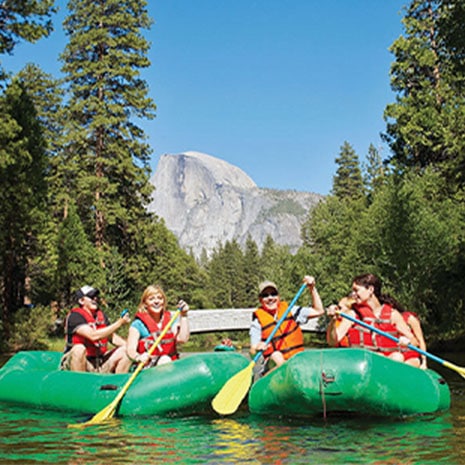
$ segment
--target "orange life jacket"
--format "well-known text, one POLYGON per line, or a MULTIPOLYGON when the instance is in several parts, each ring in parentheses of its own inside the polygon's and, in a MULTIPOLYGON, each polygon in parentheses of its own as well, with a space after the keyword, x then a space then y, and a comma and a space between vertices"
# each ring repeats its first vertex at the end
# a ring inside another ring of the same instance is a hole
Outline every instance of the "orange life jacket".
MULTIPOLYGON (((302 331, 299 325, 295 320, 291 312, 289 312, 270 342, 270 347, 264 351, 264 357, 270 356, 275 351, 280 351, 286 360, 295 354, 304 350, 303 337, 302 331)), ((280 302, 277 312, 274 316, 261 307, 255 310, 254 315, 258 320, 262 329, 262 341, 265 342, 274 329, 277 322, 288 308, 287 302, 280 302)))
MULTIPOLYGON (((71 334, 65 333, 67 349, 73 345, 78 344, 85 344, 87 357, 95 357, 97 358, 103 355, 107 350, 108 342, 108 338, 104 338, 97 341, 92 341, 76 333, 71 334)), ((72 312, 78 313, 83 316, 88 324, 95 329, 106 328, 104 313, 99 308, 92 314, 82 308, 74 308, 67 314, 67 320, 72 312)), ((65 324, 65 331, 67 328, 67 324, 65 324)))
MULTIPOLYGON (((347 333, 349 341, 350 347, 362 347, 370 350, 382 352, 386 355, 395 351, 399 351, 399 347, 397 343, 362 326, 355 323, 347 333)), ((353 307, 359 319, 368 324, 384 332, 388 333, 397 338, 400 336, 395 325, 391 323, 392 306, 383 303, 379 317, 375 316, 371 308, 367 304, 353 305, 353 307)))
MULTIPOLYGON (((350 347, 350 343, 348 334, 346 334, 339 342, 337 345, 339 347, 350 347)), ((337 328, 342 323, 343 319, 343 317, 339 317, 335 322, 335 327, 337 328)))
MULTIPOLYGON (((139 319, 146 327, 151 334, 145 338, 141 338, 138 343, 138 353, 143 353, 148 351, 159 336, 172 317, 169 311, 163 311, 162 317, 159 326, 148 313, 140 312, 136 313, 135 318, 139 319)), ((173 361, 179 358, 176 345, 176 336, 170 328, 162 338, 159 344, 152 354, 154 356, 168 355, 173 361)))

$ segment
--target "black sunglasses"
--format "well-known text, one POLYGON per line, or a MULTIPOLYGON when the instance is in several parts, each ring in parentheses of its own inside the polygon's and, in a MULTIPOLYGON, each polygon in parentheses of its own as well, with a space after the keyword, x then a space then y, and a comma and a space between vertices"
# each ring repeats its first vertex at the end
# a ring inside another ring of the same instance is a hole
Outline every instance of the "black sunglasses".
POLYGON ((278 292, 274 291, 270 291, 272 292, 264 293, 260 294, 260 298, 274 297, 278 296, 278 292))

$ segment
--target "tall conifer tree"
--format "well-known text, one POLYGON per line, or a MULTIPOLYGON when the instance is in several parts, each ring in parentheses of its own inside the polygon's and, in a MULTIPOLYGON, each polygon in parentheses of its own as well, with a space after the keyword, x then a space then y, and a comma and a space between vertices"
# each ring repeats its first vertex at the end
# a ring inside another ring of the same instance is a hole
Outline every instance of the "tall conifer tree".
POLYGON ((59 81, 41 70, 39 66, 32 64, 28 64, 13 78, 13 82, 17 82, 25 89, 33 104, 42 133, 43 148, 47 166, 43 173, 47 183, 48 205, 42 212, 44 221, 36 239, 37 243, 37 254, 30 258, 28 276, 30 284, 29 291, 29 297, 34 301, 49 302, 57 298, 51 285, 57 264, 56 246, 57 234, 57 220, 62 219, 56 215, 56 205, 61 202, 61 198, 69 194, 66 184, 57 182, 57 171, 63 167, 60 156, 61 150, 61 136, 63 127, 62 108, 63 93, 59 81))
POLYGON ((24 301, 28 263, 35 254, 38 230, 43 222, 43 213, 45 209, 46 191, 45 177, 46 161, 42 133, 32 100, 20 82, 15 80, 7 88, 0 101, 0 113, 8 115, 13 124, 14 131, 0 134, 2 161, 0 165, 0 188, 3 198, 0 214, 0 260, 3 319, 3 328, 7 338, 10 318, 14 311, 21 307, 24 301))
POLYGON ((391 87, 397 94, 396 102, 387 106, 385 110, 385 118, 387 122, 387 130, 383 137, 389 144, 394 154, 392 158, 400 169, 414 169, 422 172, 427 166, 431 166, 445 174, 449 182, 448 188, 464 187, 465 183, 465 144, 463 137, 465 126, 465 107, 464 64, 463 51, 465 47, 463 31, 463 2, 452 0, 413 0, 408 7, 403 21, 405 33, 393 43, 391 50, 395 56, 395 61, 391 67, 391 87))
POLYGON ((440 162, 444 154, 444 143, 440 119, 445 95, 445 72, 444 51, 438 32, 437 22, 439 14, 438 1, 432 0, 413 0, 408 7, 403 21, 405 33, 394 42, 390 49, 396 59, 391 68, 391 88, 398 93, 396 103, 387 106, 385 112, 387 123, 387 131, 384 136, 394 153, 394 158, 401 166, 412 166, 423 168, 432 163, 440 162))
POLYGON ((352 146, 346 141, 345 141, 341 147, 339 156, 335 160, 338 166, 336 173, 333 179, 333 186, 332 193, 340 199, 354 199, 364 197, 364 188, 362 175, 358 156, 352 146))
POLYGON ((150 46, 141 33, 151 25, 147 12, 145 0, 70 0, 68 4, 69 13, 63 25, 70 39, 62 56, 70 95, 68 109, 69 123, 66 128, 66 162, 77 182, 75 195, 79 212, 88 233, 99 251, 104 251, 114 245, 123 255, 134 253, 135 238, 150 219, 145 209, 152 189, 149 180, 149 160, 150 150, 143 130, 136 124, 135 119, 153 119, 155 106, 147 94, 149 89, 139 73, 150 65, 147 55, 150 46))
POLYGON ((3 1, 0 5, 0 53, 11 53, 19 41, 24 40, 34 42, 43 37, 47 36, 52 30, 51 14, 55 11, 54 6, 54 0, 23 0, 19 1, 3 1))
POLYGON ((372 196, 382 184, 385 177, 385 173, 386 169, 383 165, 380 153, 378 149, 372 144, 370 144, 368 152, 364 166, 364 183, 369 194, 370 199, 372 196))

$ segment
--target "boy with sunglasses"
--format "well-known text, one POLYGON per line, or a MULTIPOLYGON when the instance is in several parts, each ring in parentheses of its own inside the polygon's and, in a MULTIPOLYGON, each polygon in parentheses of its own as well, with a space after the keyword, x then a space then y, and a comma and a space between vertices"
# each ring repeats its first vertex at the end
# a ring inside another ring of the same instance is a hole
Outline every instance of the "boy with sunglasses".
POLYGON ((288 307, 288 303, 280 300, 280 296, 276 284, 270 281, 265 281, 259 285, 259 295, 260 307, 254 311, 249 333, 251 346, 250 352, 253 357, 258 351, 263 351, 266 362, 272 361, 278 367, 295 354, 304 350, 303 334, 300 325, 305 323, 311 318, 317 318, 325 314, 322 302, 315 285, 315 278, 311 276, 305 276, 303 280, 311 295, 312 307, 301 307, 295 306, 286 317, 268 345, 264 345, 266 340, 274 329, 276 324, 288 307))
POLYGON ((127 324, 131 321, 128 314, 123 315, 115 322, 111 324, 103 311, 99 307, 98 302, 99 290, 87 285, 80 288, 76 294, 79 306, 72 309, 68 314, 65 321, 65 332, 66 344, 64 354, 61 361, 61 369, 73 371, 83 371, 107 373, 124 373, 128 371, 131 363, 126 354, 126 341, 115 333, 122 325, 127 324), (115 348, 109 351, 107 345, 110 338, 115 348))

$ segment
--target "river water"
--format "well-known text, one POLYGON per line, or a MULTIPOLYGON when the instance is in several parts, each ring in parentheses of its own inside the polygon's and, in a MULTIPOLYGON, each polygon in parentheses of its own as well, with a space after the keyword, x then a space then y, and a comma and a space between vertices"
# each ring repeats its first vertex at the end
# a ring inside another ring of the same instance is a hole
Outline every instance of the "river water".
MULTIPOLYGON (((335 417, 292 420, 279 418, 260 418, 241 411, 229 418, 205 417, 135 419, 115 419, 107 424, 78 429, 66 426, 85 420, 68 413, 57 413, 0 405, 0 464, 87 465, 130 464, 197 464, 208 465, 237 464, 302 465, 317 464, 430 465, 445 464, 460 465, 465 463, 465 380, 454 371, 437 365, 432 362, 431 366, 448 380, 452 395, 451 410, 442 414, 395 420, 359 418, 341 418, 335 417)), ((456 354, 444 359, 460 366, 456 354)), ((416 389, 413 385, 405 389, 416 389)))

